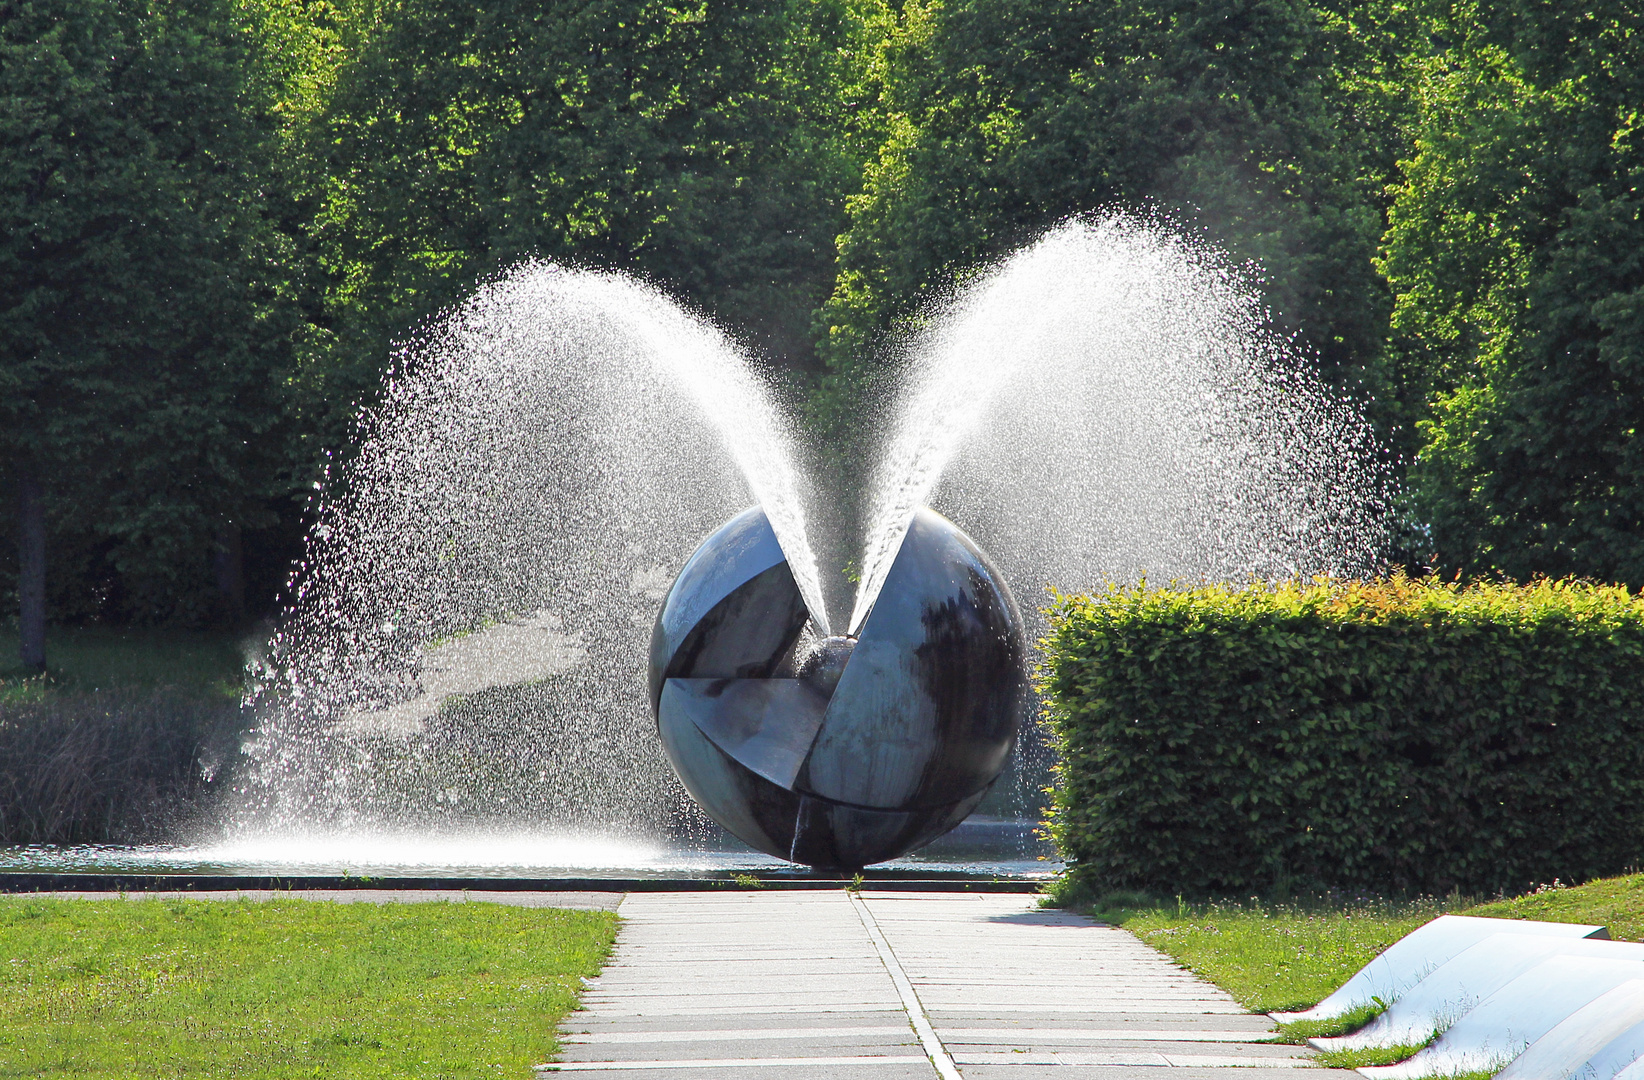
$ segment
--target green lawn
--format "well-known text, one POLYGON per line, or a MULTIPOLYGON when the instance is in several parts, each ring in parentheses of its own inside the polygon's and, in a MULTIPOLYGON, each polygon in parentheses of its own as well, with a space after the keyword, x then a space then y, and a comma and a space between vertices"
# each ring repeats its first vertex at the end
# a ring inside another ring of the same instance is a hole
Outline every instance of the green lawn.
POLYGON ((1374 904, 1312 911, 1298 906, 1253 903, 1110 910, 1100 913, 1222 988, 1251 1011, 1266 1012, 1300 1009, 1315 1004, 1392 943, 1446 909, 1436 901, 1411 904, 1374 904))
POLYGON ((236 637, 225 632, 93 627, 50 627, 47 636, 47 676, 29 678, 19 662, 19 641, 15 621, 0 622, 0 703, 62 690, 85 691, 96 689, 170 687, 218 696, 237 697, 243 688, 244 660, 236 637))
POLYGON ((1644 873, 1625 876, 1594 881, 1579 887, 1556 886, 1515 898, 1476 906, 1466 913, 1473 915, 1564 922, 1588 923, 1607 926, 1613 939, 1644 942, 1644 873))
POLYGON ((256 1078, 531 1077, 530 1066, 552 1059, 558 1020, 576 1006, 581 977, 597 975, 614 939, 617 918, 610 913, 516 908, 484 903, 350 904, 303 901, 85 901, 0 897, 0 1077, 217 1077, 256 1078))
MULTIPOLYGON (((1288 1011, 1314 1005, 1390 944, 1433 917, 1445 913, 1607 925, 1616 940, 1644 941, 1644 873, 1590 882, 1578 887, 1555 886, 1515 898, 1482 904, 1458 897, 1405 903, 1382 902, 1348 905, 1222 904, 1160 904, 1132 894, 1114 894, 1086 907, 1094 916, 1125 928, 1231 994, 1240 1003, 1255 1012, 1288 1011)), ((1294 1036, 1326 1033, 1293 1031, 1294 1036)))

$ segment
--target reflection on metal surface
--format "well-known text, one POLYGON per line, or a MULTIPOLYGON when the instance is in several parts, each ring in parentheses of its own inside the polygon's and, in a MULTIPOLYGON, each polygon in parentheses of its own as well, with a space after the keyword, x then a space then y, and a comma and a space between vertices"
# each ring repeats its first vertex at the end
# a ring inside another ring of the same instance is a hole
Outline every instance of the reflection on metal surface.
POLYGON ((917 512, 858 637, 816 637, 801 595, 759 507, 739 515, 705 541, 674 583, 658 617, 651 647, 650 690, 663 745, 686 788, 709 815, 750 846, 777 857, 818 867, 856 868, 894 858, 952 829, 975 808, 1006 764, 1014 744, 1026 688, 1021 618, 1009 591, 981 551, 957 527, 927 508, 917 512))
POLYGON ((1358 1003, 1391 1003, 1364 1027, 1348 1035, 1307 1040, 1315 1049, 1340 1051, 1427 1044, 1421 1050, 1397 1064, 1359 1067, 1366 1078, 1405 1080, 1490 1073, 1502 1080, 1644 1080, 1644 943, 1610 941, 1606 927, 1446 916, 1428 923, 1394 945, 1311 1011, 1273 1015, 1278 1020, 1334 1018, 1358 1003))
MULTIPOLYGON (((1557 956, 1545 961, 1501 987, 1454 1022, 1439 1039, 1406 1061, 1394 1065, 1360 1068, 1361 1075, 1389 1080, 1407 1080, 1501 1070, 1563 1019, 1605 993, 1644 975, 1644 963, 1638 958, 1644 946, 1633 946, 1633 957, 1557 956)), ((1627 948, 1619 943, 1605 943, 1617 954, 1627 948)), ((1565 1074, 1557 1068, 1540 1076, 1551 1078, 1565 1074)))
POLYGON ((1568 1075, 1578 1077, 1582 1080, 1644 1080, 1644 1013, 1637 1013, 1639 1021, 1615 1038, 1586 1060, 1578 1070, 1571 1070, 1568 1075))
POLYGON ((1487 937, 1434 970, 1372 1022, 1352 1035, 1308 1040, 1314 1048, 1336 1050, 1426 1043, 1435 1029, 1445 1029, 1510 982, 1555 956, 1644 961, 1644 944, 1585 939, 1564 939, 1533 935, 1502 933, 1487 937))
POLYGON ((1616 1073, 1644 1055, 1644 977, 1632 979, 1604 993, 1571 1014, 1530 1045, 1529 1049, 1498 1075, 1496 1080, 1542 1080, 1551 1076, 1560 1080, 1573 1076, 1588 1080, 1612 1080, 1616 1073))
POLYGON ((1509 933, 1562 938, 1608 938, 1608 931, 1602 926, 1448 915, 1440 916, 1400 939, 1312 1009, 1291 1013, 1273 1013, 1272 1018, 1280 1022, 1321 1021, 1341 1016, 1378 998, 1387 1003, 1397 1001, 1404 993, 1453 957, 1492 934, 1509 933))

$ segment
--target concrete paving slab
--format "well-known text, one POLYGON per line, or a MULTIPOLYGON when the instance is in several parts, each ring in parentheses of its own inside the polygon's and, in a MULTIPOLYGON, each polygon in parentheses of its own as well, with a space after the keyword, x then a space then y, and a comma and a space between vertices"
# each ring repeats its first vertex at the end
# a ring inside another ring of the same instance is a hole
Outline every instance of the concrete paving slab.
POLYGON ((1073 1056, 1020 1049, 1008 1052, 966 1053, 956 1052, 953 1057, 959 1066, 998 1065, 1033 1065, 1056 1066, 1072 1064, 1107 1066, 1148 1066, 1167 1069, 1171 1064, 1164 1056, 1153 1052, 1115 1050, 1100 1054, 1088 1054, 1073 1056))
POLYGON ((1076 1015, 998 1016, 989 1012, 973 1012, 951 1011, 944 1013, 950 1026, 997 1024, 1001 1026, 1034 1029, 1130 1028, 1142 1031, 1165 1029, 1188 1031, 1199 1029, 1249 1032, 1254 1039, 1272 1036, 1273 1022, 1259 1014, 1196 1014, 1137 1012, 1131 1013, 1096 1010, 1076 1015))
POLYGON ((964 1080, 1305 1080, 1329 1080, 1333 1078, 1350 1078, 1360 1080, 1355 1073, 1336 1070, 1299 1072, 1294 1068, 1244 1067, 1230 1074, 1224 1066, 1082 1065, 1072 1063, 1032 1064, 1018 1061, 1007 1064, 972 1064, 963 1069, 964 1080))
POLYGON ((1311 1062, 1304 1059, 1203 1054, 1165 1054, 1139 1049, 1114 1048, 1098 1052, 1035 1051, 989 1052, 955 1051, 954 1058, 960 1066, 1006 1065, 1077 1066, 1086 1067, 1109 1066, 1149 1066, 1175 1069, 1180 1068, 1311 1068, 1311 1062))
POLYGON ((906 1057, 865 1057, 853 1060, 833 1059, 807 1059, 743 1060, 674 1060, 651 1065, 566 1064, 556 1065, 542 1075, 568 1073, 590 1075, 612 1075, 623 1080, 691 1080, 696 1077, 706 1077, 712 1080, 770 1080, 775 1077, 801 1077, 805 1080, 931 1080, 931 1061, 906 1057))
POLYGON ((708 1041, 667 1046, 653 1045, 603 1045, 589 1055, 592 1060, 635 1065, 661 1060, 724 1061, 756 1061, 771 1058, 803 1057, 820 1059, 855 1060, 862 1057, 914 1057, 923 1062, 924 1052, 910 1031, 899 1040, 870 1038, 801 1040, 754 1044, 744 1040, 708 1041))
POLYGON ((1303 1049, 1296 1053, 1285 1052, 1296 1048, 1280 1044, 1257 1048, 1246 1045, 1199 1045, 1161 1041, 1119 1042, 1076 1044, 991 1043, 981 1044, 944 1040, 944 1044, 955 1057, 968 1056, 975 1057, 1001 1053, 1027 1053, 1089 1058, 1093 1059, 1107 1055, 1125 1055, 1148 1054, 1170 1059, 1198 1058, 1249 1064, 1273 1065, 1312 1064, 1312 1055, 1303 1049))
POLYGON ((760 992, 769 993, 818 995, 857 990, 864 977, 872 974, 872 969, 866 966, 855 972, 834 972, 809 975, 797 975, 784 971, 773 971, 767 966, 752 963, 736 969, 717 968, 705 971, 699 969, 683 968, 668 972, 666 979, 639 977, 621 987, 602 988, 601 995, 610 998, 654 994, 655 987, 668 986, 676 994, 687 992, 695 985, 715 985, 756 986, 760 992))
POLYGON ((695 1016, 635 1017, 611 1017, 595 1018, 586 1010, 574 1013, 563 1022, 562 1029, 571 1034, 593 1033, 692 1032, 711 1030, 788 1031, 814 1027, 820 1029, 852 1026, 881 1028, 905 1034, 910 1028, 898 1005, 895 1011, 844 1011, 821 1013, 792 1012, 782 1013, 762 1012, 746 1013, 716 1025, 707 1023, 695 1016))
POLYGON ((682 1004, 678 1006, 632 1006, 599 1009, 602 1016, 750 1016, 757 1013, 766 1016, 791 1016, 798 1013, 807 1016, 831 1013, 864 1013, 870 1011, 895 1014, 904 1010, 899 1002, 891 1004, 839 1004, 835 1006, 818 1006, 814 1004, 770 1004, 757 1009, 737 1004, 722 1006, 715 1004, 682 1004))
POLYGON ((1197 1043, 1246 1042, 1276 1038, 1275 1034, 1213 1029, 1195 1029, 1176 1027, 1138 1028, 1134 1026, 1119 1028, 1097 1028, 1080 1025, 1061 1028, 1033 1027, 1004 1027, 974 1028, 943 1026, 944 1041, 950 1043, 1068 1043, 1111 1042, 1134 1043, 1144 1042, 1197 1043))
POLYGON ((565 1019, 563 1059, 547 1070, 689 1080, 790 1076, 813 1080, 945 1080, 1040 1079, 1297 1080, 1296 1069, 1313 1066, 1310 1050, 1274 1043, 1271 1020, 1244 1012, 1228 995, 1191 975, 1128 933, 1062 912, 1037 910, 1031 895, 818 892, 630 895, 618 910, 625 920, 611 964, 589 987, 583 1010, 565 1019))
POLYGON ((830 1027, 804 1027, 789 1025, 779 1027, 655 1032, 651 1031, 593 1032, 567 1037, 564 1041, 578 1043, 636 1044, 709 1041, 713 1040, 736 1041, 778 1039, 787 1040, 832 1039, 905 1039, 909 1033, 906 1024, 894 1026, 882 1024, 870 1026, 830 1027))
MULTIPOLYGON (((995 1001, 983 1003, 974 1002, 957 1004, 933 1003, 925 1010, 932 1016, 940 1015, 949 1018, 984 1015, 1015 1016, 1019 1018, 1039 1016, 1083 1017, 1093 1010, 1112 1011, 1117 1003, 1111 1000, 1088 1004, 1060 1001, 1037 1003, 1030 1001, 995 1001)), ((1221 1003, 1212 999, 1198 999, 1188 1002, 1137 996, 1128 1001, 1140 1010, 1150 1012, 1173 1012, 1184 1016, 1210 1014, 1243 1015, 1236 1007, 1220 1007, 1221 1003)))

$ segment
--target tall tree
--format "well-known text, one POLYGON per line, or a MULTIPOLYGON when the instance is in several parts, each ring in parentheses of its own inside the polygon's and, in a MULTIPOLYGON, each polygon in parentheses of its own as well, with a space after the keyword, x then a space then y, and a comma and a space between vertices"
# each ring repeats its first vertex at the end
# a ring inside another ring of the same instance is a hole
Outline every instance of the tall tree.
POLYGON ((351 23, 352 50, 308 132, 312 236, 325 276, 325 303, 313 321, 312 370, 328 373, 330 401, 367 396, 378 379, 391 340, 467 291, 480 278, 528 254, 638 272, 707 311, 785 367, 811 363, 810 314, 832 288, 833 240, 871 139, 857 130, 847 103, 877 7, 854 0, 794 0, 774 5, 738 0, 701 0, 683 5, 649 0, 606 0, 573 6, 467 0, 400 0, 351 23))
POLYGON ((877 97, 887 133, 841 241, 838 286, 817 322, 831 372, 823 409, 838 417, 849 411, 854 387, 870 377, 875 339, 959 273, 1023 241, 1063 216, 1104 207, 1165 207, 1265 271, 1265 289, 1281 329, 1299 332, 1327 374, 1342 382, 1383 389, 1382 342, 1389 299, 1370 262, 1382 227, 1382 193, 1396 158, 1389 145, 1406 121, 1395 43, 1403 10, 1392 4, 1319 7, 1295 0, 1135 0, 1052 4, 1039 0, 914 1, 904 5, 885 49, 877 97))
MULTIPOLYGON (((282 271, 281 241, 265 222, 259 152, 266 134, 249 94, 247 39, 232 3, 123 0, 27 0, 0 4, 0 389, 0 460, 21 493, 21 533, 31 536, 31 500, 57 537, 92 537, 93 573, 116 584, 115 614, 139 619, 203 617, 210 604, 212 555, 227 527, 257 524, 284 460, 277 438, 284 334, 275 301, 282 271)), ((40 589, 24 587, 25 625, 39 625, 40 589)))
POLYGON ((1577 7, 1533 2, 1448 8, 1434 23, 1435 37, 1446 45, 1423 70, 1420 129, 1392 213, 1383 266, 1398 295, 1394 314, 1402 381, 1426 397, 1429 409, 1412 478, 1419 512, 1430 525, 1432 546, 1442 566, 1477 573, 1583 575, 1644 586, 1644 239, 1644 139, 1639 132, 1644 91, 1644 8, 1634 0, 1577 7))

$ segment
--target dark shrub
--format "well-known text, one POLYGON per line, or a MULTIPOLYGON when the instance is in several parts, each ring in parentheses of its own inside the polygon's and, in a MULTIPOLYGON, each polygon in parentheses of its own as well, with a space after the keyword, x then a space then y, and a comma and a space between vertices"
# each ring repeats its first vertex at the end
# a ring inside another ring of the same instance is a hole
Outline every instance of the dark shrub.
POLYGON ((169 689, 127 689, 81 692, 67 691, 0 704, 0 844, 64 844, 136 841, 157 838, 186 815, 211 787, 204 747, 231 730, 238 714, 237 703, 220 697, 169 689))

